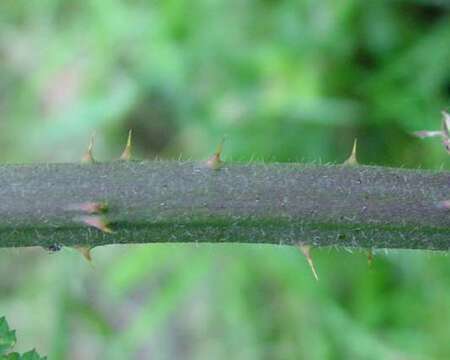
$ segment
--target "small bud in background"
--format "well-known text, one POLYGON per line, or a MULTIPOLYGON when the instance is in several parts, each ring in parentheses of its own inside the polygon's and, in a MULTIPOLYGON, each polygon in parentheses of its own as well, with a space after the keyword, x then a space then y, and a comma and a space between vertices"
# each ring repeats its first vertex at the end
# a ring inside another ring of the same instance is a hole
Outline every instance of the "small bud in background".
POLYGON ((413 135, 420 138, 439 137, 445 136, 443 131, 427 131, 423 130, 425 131, 417 131, 413 133, 413 135))
POLYGON ((413 133, 414 136, 421 138, 437 137, 441 137, 442 139, 442 144, 448 153, 450 154, 450 131, 449 133, 450 125, 450 115, 446 110, 442 111, 442 129, 444 130, 438 131, 418 131, 413 133))

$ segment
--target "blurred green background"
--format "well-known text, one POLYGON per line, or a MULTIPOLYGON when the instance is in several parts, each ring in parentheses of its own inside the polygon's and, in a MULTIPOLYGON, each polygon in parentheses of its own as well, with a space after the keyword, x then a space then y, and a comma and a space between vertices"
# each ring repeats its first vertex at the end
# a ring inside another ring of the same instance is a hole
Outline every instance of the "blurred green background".
MULTIPOLYGON (((224 158, 235 161, 263 161, 341 162, 348 156, 355 136, 359 141, 359 158, 364 164, 449 169, 449 161, 438 140, 418 140, 409 135, 411 131, 440 128, 440 111, 450 105, 450 1, 265 0, 127 1, 18 0, 0 2, 0 160, 4 163, 78 161, 85 150, 91 132, 97 131, 95 154, 101 161, 119 157, 129 128, 134 129, 135 150, 140 158, 206 158, 225 133, 227 137, 224 158)), ((313 251, 321 281, 315 282, 305 260, 295 249, 276 246, 195 245, 106 246, 93 250, 93 267, 71 248, 49 256, 43 249, 9 249, 0 251, 0 312, 18 332, 18 352, 34 348, 54 359, 450 359, 450 260, 445 253, 394 251, 377 253, 372 270, 368 268, 365 253, 324 249, 313 251)))

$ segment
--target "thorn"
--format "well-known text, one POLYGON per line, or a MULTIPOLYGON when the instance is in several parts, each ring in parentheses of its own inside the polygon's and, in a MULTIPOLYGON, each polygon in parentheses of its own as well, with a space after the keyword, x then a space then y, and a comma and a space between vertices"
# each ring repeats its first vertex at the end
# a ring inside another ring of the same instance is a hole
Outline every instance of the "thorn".
POLYGON ((86 203, 75 204, 68 206, 68 210, 78 211, 83 212, 89 214, 95 214, 104 213, 108 211, 108 204, 105 202, 84 202, 86 203))
POLYGON ((438 131, 417 131, 412 134, 420 138, 437 137, 441 137, 442 139, 442 144, 445 148, 448 154, 449 153, 450 155, 450 115, 446 110, 442 111, 442 130, 438 131))
POLYGON ((319 279, 318 275, 313 262, 310 251, 311 251, 311 246, 309 245, 305 245, 300 243, 298 246, 301 251, 306 258, 309 265, 316 280, 318 281, 319 279))
POLYGON ((373 264, 373 260, 374 256, 373 254, 373 250, 371 247, 369 250, 368 248, 367 255, 368 264, 369 268, 371 268, 373 264))
POLYGON ((74 246, 73 248, 79 252, 80 252, 83 257, 90 263, 92 263, 92 259, 91 252, 92 248, 87 246, 74 246))
POLYGON ((99 216, 86 216, 81 218, 81 221, 85 224, 89 226, 93 227, 103 232, 108 234, 112 234, 114 232, 109 228, 108 223, 103 217, 99 216))
POLYGON ((87 150, 84 156, 82 157, 81 162, 84 164, 90 164, 95 163, 95 161, 93 155, 93 149, 95 137, 95 131, 91 136, 90 142, 87 150))
POLYGON ((214 170, 218 170, 222 167, 223 163, 221 156, 225 139, 225 137, 224 136, 218 145, 215 153, 208 159, 206 165, 210 168, 214 170))
POLYGON ((120 160, 126 161, 130 161, 131 159, 132 153, 131 155, 132 145, 132 130, 130 129, 128 133, 128 137, 127 141, 126 146, 120 158, 120 160))
POLYGON ((344 162, 344 165, 349 165, 354 166, 358 165, 357 159, 356 156, 357 144, 357 140, 355 137, 351 154, 348 159, 344 162))

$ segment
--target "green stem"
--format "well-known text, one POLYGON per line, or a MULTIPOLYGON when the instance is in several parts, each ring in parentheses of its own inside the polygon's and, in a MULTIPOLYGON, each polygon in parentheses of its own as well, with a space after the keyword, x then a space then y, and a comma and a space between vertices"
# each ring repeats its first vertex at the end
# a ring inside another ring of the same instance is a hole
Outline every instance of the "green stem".
POLYGON ((43 246, 48 248, 57 244, 68 246, 95 246, 114 243, 201 242, 270 243, 292 245, 300 242, 317 246, 340 246, 362 248, 392 248, 446 250, 450 248, 450 213, 436 205, 450 195, 450 173, 362 166, 279 164, 226 165, 216 171, 196 162, 155 161, 131 162, 114 162, 88 165, 68 164, 8 165, 0 166, 0 247, 43 246), (114 233, 106 233, 86 224, 86 218, 95 217, 84 212, 85 203, 108 203, 108 210, 104 215, 114 233))

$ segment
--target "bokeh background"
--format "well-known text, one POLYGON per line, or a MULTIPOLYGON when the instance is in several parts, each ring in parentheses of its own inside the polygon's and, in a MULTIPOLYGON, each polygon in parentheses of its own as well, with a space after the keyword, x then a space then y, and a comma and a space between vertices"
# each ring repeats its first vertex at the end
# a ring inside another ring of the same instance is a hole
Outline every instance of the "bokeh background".
MULTIPOLYGON (((337 1, 287 0, 107 1, 20 0, 0 1, 0 160, 4 163, 79 161, 92 132, 96 131, 95 155, 105 161, 119 156, 130 128, 134 129, 135 150, 139 158, 206 158, 226 133, 225 160, 258 161, 342 162, 348 155, 355 137, 359 140, 358 158, 365 164, 449 169, 449 161, 438 140, 418 140, 409 135, 415 130, 440 128, 440 111, 450 106, 450 4, 448 0, 337 1)), ((364 252, 318 249, 313 252, 321 280, 316 283, 303 257, 295 249, 277 246, 221 245, 110 246, 94 249, 92 267, 75 250, 67 249, 51 255, 42 249, 0 249, 0 312, 18 332, 17 351, 25 351, 35 347, 51 360, 74 359, 450 359, 450 260, 447 254, 409 251, 378 252, 370 270, 364 252)))

